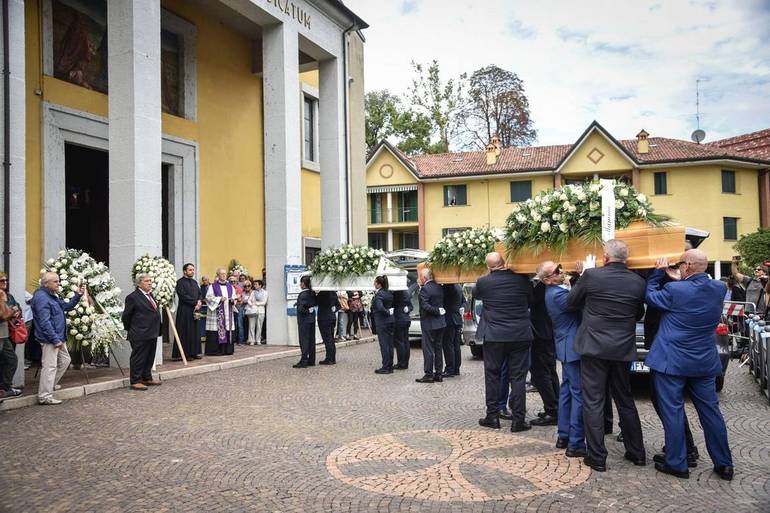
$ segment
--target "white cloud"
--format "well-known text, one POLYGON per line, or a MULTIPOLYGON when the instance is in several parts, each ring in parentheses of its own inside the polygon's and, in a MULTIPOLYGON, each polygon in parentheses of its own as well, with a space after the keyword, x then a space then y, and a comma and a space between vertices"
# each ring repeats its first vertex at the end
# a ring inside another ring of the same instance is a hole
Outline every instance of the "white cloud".
POLYGON ((361 0, 349 5, 372 26, 366 30, 366 89, 389 89, 397 94, 405 92, 413 78, 409 61, 426 62, 437 58, 447 76, 475 70, 491 63, 516 72, 524 81, 541 144, 572 143, 594 118, 619 138, 632 138, 642 126, 653 135, 687 138, 695 126, 695 79, 701 77, 701 127, 707 131, 707 140, 770 127, 770 10, 764 0, 719 2, 661 2, 653 4, 639 2, 587 0, 579 3, 548 0, 535 2, 491 0, 481 3, 471 0, 432 0, 396 2, 361 0))

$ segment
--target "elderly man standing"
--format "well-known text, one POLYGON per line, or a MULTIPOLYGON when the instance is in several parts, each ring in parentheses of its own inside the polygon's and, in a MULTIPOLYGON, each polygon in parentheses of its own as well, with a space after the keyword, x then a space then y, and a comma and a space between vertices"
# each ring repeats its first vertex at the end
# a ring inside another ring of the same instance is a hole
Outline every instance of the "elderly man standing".
POLYGON ((583 462, 596 471, 605 472, 607 452, 604 442, 604 407, 607 400, 606 387, 608 382, 617 407, 623 432, 623 441, 626 451, 624 457, 636 465, 641 466, 647 464, 640 421, 630 387, 630 362, 636 360, 636 321, 642 318, 644 312, 645 280, 627 268, 628 248, 625 242, 611 239, 604 244, 604 267, 586 270, 568 296, 568 308, 582 311, 582 322, 577 332, 574 349, 581 357, 581 388, 583 403, 583 415, 588 453, 583 462))
POLYGON ((581 319, 580 312, 571 311, 568 306, 569 289, 565 287, 566 275, 560 271, 562 267, 551 261, 542 262, 538 275, 545 288, 545 304, 552 323, 555 345, 556 358, 562 363, 562 378, 559 399, 556 448, 566 448, 566 457, 585 457, 586 455, 582 408, 582 399, 580 373, 580 356, 574 351, 574 342, 581 319))
POLYGON ((655 467, 658 471, 683 478, 689 477, 685 434, 684 397, 685 389, 693 402, 703 428, 707 449, 714 465, 714 472, 725 480, 732 480, 734 472, 725 423, 721 413, 715 387, 715 378, 722 371, 715 341, 715 329, 720 320, 726 287, 721 281, 711 280, 705 272, 708 262, 705 254, 697 249, 684 252, 677 265, 681 279, 662 285, 668 266, 666 258, 659 260, 647 283, 646 302, 663 312, 658 332, 645 362, 652 370, 665 434, 665 454, 654 455, 655 467))
POLYGON ((53 391, 68 367, 71 360, 66 345, 66 331, 65 312, 75 308, 79 302, 84 291, 82 284, 73 298, 65 302, 58 297, 60 278, 55 272, 45 272, 41 279, 41 287, 34 293, 31 303, 34 319, 35 338, 42 346, 42 366, 40 374, 38 397, 39 404, 46 405, 58 405, 63 401, 53 398, 53 391))
POLYGON ((529 314, 529 309, 532 303, 532 289, 527 276, 515 273, 505 267, 505 262, 499 253, 493 252, 485 256, 489 274, 478 279, 475 289, 475 297, 483 302, 481 316, 476 337, 483 339, 486 406, 486 417, 478 420, 481 426, 500 429, 498 396, 500 387, 500 379, 502 363, 507 361, 511 392, 510 403, 512 414, 511 432, 518 432, 531 429, 530 424, 525 421, 526 409, 525 381, 528 367, 528 358, 533 336, 529 314))
POLYGON ((161 317, 160 310, 152 295, 152 278, 147 274, 141 273, 136 276, 136 289, 126 297, 124 311, 122 315, 122 322, 128 333, 128 340, 132 349, 130 360, 130 389, 143 391, 147 390, 147 386, 159 386, 161 382, 153 379, 151 372, 156 352, 157 339, 161 332, 161 317))
POLYGON ((419 278, 420 287, 419 296, 422 339, 422 348, 424 360, 424 376, 414 381, 421 383, 443 382, 443 367, 442 342, 443 332, 446 326, 445 318, 444 299, 442 287, 433 280, 433 275, 431 269, 422 269, 419 278))

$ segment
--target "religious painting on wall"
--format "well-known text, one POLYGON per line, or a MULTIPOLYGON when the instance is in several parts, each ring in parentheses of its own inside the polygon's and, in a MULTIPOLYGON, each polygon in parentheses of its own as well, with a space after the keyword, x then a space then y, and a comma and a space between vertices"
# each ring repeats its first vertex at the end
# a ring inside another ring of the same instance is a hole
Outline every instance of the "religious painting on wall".
POLYGON ((179 36, 166 30, 161 30, 161 92, 162 112, 174 115, 180 115, 181 71, 180 59, 181 57, 179 36))
POLYGON ((52 0, 52 25, 53 59, 54 77, 89 89, 107 93, 107 5, 105 0, 52 0))

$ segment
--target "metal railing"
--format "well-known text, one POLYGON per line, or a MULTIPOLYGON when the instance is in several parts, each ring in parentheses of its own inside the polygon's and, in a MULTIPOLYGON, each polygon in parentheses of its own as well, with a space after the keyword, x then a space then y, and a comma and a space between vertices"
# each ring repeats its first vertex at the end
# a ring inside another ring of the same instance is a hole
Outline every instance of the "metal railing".
POLYGON ((392 223, 401 223, 418 222, 417 207, 396 207, 394 208, 380 208, 370 209, 370 224, 384 224, 389 223, 388 219, 392 219, 392 223))

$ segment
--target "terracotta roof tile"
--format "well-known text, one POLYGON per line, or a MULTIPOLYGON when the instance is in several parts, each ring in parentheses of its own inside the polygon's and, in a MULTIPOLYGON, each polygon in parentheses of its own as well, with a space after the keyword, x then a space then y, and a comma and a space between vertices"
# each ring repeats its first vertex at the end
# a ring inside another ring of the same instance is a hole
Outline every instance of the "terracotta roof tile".
POLYGON ((765 129, 751 133, 710 142, 706 145, 719 147, 744 156, 745 157, 754 158, 762 160, 770 160, 770 129, 765 129))
MULTIPOLYGON (((408 156, 392 145, 384 143, 421 178, 440 178, 520 173, 555 170, 574 147, 575 144, 510 148, 502 149, 496 164, 486 165, 486 151, 460 152, 408 156)), ((717 159, 736 159, 757 161, 770 163, 770 129, 705 144, 699 144, 684 140, 659 137, 648 137, 649 153, 639 154, 637 139, 631 139, 616 141, 631 158, 640 164, 668 163, 717 159)))
POLYGON ((543 146, 512 148, 502 149, 496 164, 492 165, 486 165, 486 151, 445 153, 445 154, 430 154, 415 156, 411 159, 420 175, 426 178, 431 178, 487 174, 503 174, 554 169, 565 155, 569 152, 571 145, 556 145, 552 146, 543 146))

